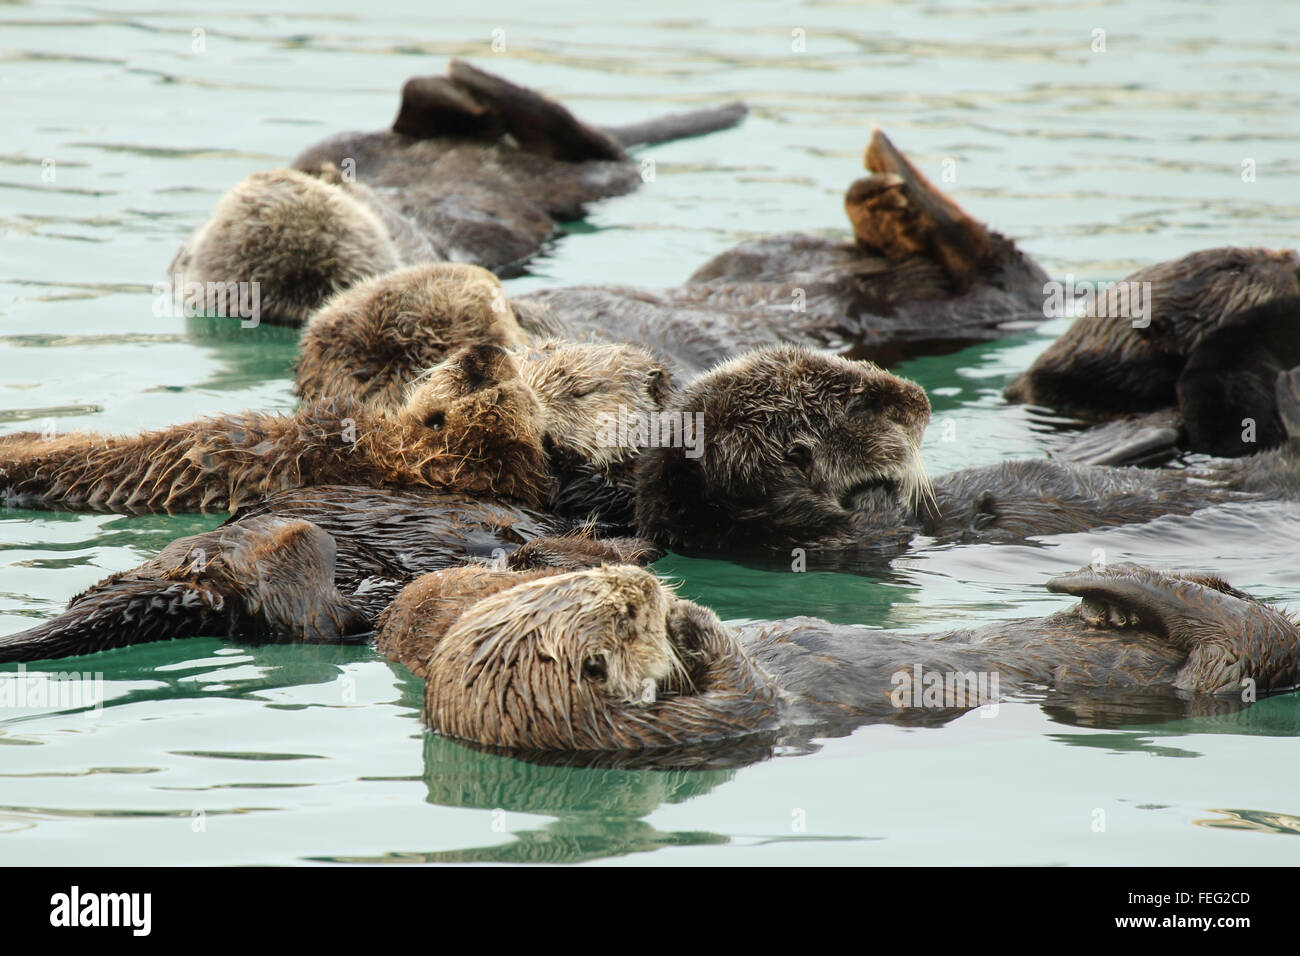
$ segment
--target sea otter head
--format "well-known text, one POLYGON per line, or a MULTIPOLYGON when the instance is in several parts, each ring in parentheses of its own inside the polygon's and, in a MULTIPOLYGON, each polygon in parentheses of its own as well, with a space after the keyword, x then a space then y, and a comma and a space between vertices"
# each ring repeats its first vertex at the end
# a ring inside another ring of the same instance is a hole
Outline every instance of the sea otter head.
POLYGON ((279 169, 252 174, 221 197, 207 222, 193 235, 172 265, 173 281, 206 283, 209 288, 231 283, 256 283, 261 320, 301 323, 334 293, 399 266, 401 257, 380 217, 341 188, 294 170, 279 169))
POLYGON ((516 356, 521 377, 532 387, 542 406, 547 440, 552 448, 604 468, 635 455, 636 445, 618 441, 618 418, 630 419, 649 418, 663 407, 671 388, 669 374, 663 363, 644 349, 631 345, 598 343, 571 343, 552 340, 521 351, 516 356))
POLYGON ((394 462, 393 484, 408 483, 407 472, 416 471, 423 483, 439 487, 451 487, 466 493, 500 495, 539 507, 551 493, 543 441, 542 410, 533 393, 521 379, 509 352, 495 344, 461 348, 412 385, 405 406, 392 419, 394 428, 369 430, 364 438, 376 444, 370 457, 394 462))
MULTIPOLYGON (((1294 357, 1293 330, 1300 321, 1300 255, 1295 251, 1228 247, 1197 251, 1186 256, 1140 269, 1095 297, 1084 313, 1004 390, 1007 400, 1102 416, 1129 413, 1177 405, 1177 381, 1191 357, 1206 349, 1217 362, 1225 341, 1238 348, 1246 338, 1294 357), (1264 323, 1250 315, 1260 311, 1271 317, 1264 323), (1244 320, 1249 330, 1234 329, 1244 320)), ((1248 363, 1223 369, 1226 375, 1248 374, 1252 369, 1248 363)))
POLYGON ((675 597, 651 573, 631 566, 614 565, 526 582, 483 598, 466 609, 441 638, 428 659, 425 714, 431 728, 446 735, 516 750, 553 751, 634 750, 710 740, 756 731, 775 710, 775 693, 768 679, 749 663, 732 635, 711 612, 675 597))
POLYGON ((434 366, 459 347, 478 344, 518 346, 526 340, 496 275, 479 267, 462 263, 434 263, 403 268, 369 279, 332 297, 310 320, 301 339, 296 374, 298 393, 305 398, 349 396, 389 410, 403 406, 409 382, 418 372, 434 366))
POLYGON ((669 547, 703 549, 731 547, 772 548, 811 542, 841 529, 853 514, 868 508, 917 504, 929 491, 919 445, 931 412, 925 390, 870 363, 850 361, 790 345, 759 350, 721 365, 693 382, 674 399, 667 413, 684 421, 684 439, 671 447, 654 447, 643 453, 637 469, 637 523, 643 534, 669 547))

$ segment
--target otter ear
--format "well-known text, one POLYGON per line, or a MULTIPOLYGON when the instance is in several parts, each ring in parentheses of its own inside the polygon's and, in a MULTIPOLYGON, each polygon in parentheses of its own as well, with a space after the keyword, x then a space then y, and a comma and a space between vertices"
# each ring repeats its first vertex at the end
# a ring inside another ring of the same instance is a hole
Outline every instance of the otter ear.
POLYGON ((443 76, 411 77, 403 86, 401 103, 398 114, 392 125, 393 132, 419 139, 446 136, 461 136, 488 140, 498 138, 504 131, 498 119, 473 100, 471 96, 443 76))
POLYGON ((974 278, 977 270, 992 253, 994 244, 988 229, 971 217, 933 185, 901 154, 881 131, 875 129, 865 156, 867 169, 875 175, 852 183, 846 197, 846 209, 858 243, 890 257, 898 257, 924 251, 933 256, 955 281, 962 284, 974 278))
POLYGON ((620 160, 627 157, 621 146, 610 136, 579 121, 562 105, 534 91, 516 85, 500 77, 478 69, 461 60, 453 60, 449 68, 450 81, 496 116, 523 150, 561 161, 620 160))

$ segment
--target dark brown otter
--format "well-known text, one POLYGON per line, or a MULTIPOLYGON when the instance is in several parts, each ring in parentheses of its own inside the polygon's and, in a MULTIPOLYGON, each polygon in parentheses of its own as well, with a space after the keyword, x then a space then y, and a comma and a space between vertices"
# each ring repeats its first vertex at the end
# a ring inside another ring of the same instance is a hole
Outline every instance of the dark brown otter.
POLYGON ((272 492, 308 485, 360 483, 378 486, 405 486, 499 498, 535 506, 545 505, 552 492, 543 444, 542 412, 531 391, 519 380, 502 349, 486 346, 461 350, 450 360, 461 373, 458 390, 430 384, 415 390, 399 414, 390 414, 347 399, 306 404, 293 415, 254 413, 217 417, 132 437, 110 437, 78 432, 48 440, 35 432, 0 437, 0 477, 7 500, 29 506, 57 505, 133 511, 230 510, 261 500, 272 492))
POLYGON ((1007 400, 1044 406, 1093 421, 1124 417, 1132 424, 1109 429, 1067 455, 1118 462, 1124 455, 1150 457, 1154 449, 1129 437, 1146 428, 1172 429, 1162 437, 1169 453, 1177 448, 1223 456, 1239 456, 1274 446, 1286 437, 1275 409, 1273 390, 1278 373, 1300 364, 1300 254, 1293 250, 1227 248, 1205 250, 1138 270, 1092 301, 1085 313, 1006 388, 1007 400), (1105 443, 1117 446, 1105 459, 1105 443))
MULTIPOLYGON (((442 523, 423 518, 423 534, 410 536, 410 552, 368 551, 364 539, 331 536, 306 519, 250 513, 211 532, 177 539, 155 558, 130 571, 112 575, 71 600, 63 614, 27 630, 0 638, 0 662, 44 660, 92 653, 142 643, 192 637, 219 637, 255 643, 332 643, 365 641, 392 598, 417 576, 471 560, 472 552, 455 546, 457 504, 453 498, 441 514, 442 523)), ((420 613, 432 620, 438 607, 458 607, 473 594, 484 595, 498 577, 511 583, 614 563, 646 563, 662 555, 649 542, 624 538, 597 540, 583 531, 552 537, 534 537, 509 555, 493 556, 501 571, 477 564, 478 577, 453 573, 440 579, 445 592, 441 600, 433 587, 411 590, 404 608, 418 595, 420 613)), ((381 648, 390 656, 419 671, 415 641, 391 629, 381 648)), ((461 502, 460 517, 470 517, 473 505, 461 502)), ((409 522, 410 513, 395 512, 390 518, 409 522)), ((425 625, 410 620, 413 635, 425 625)), ((520 525, 515 527, 526 535, 536 530, 520 525)), ((368 517, 382 521, 387 516, 371 512, 368 517)))
POLYGON ((124 646, 179 637, 216 636, 271 643, 329 643, 366 638, 371 624, 335 586, 335 547, 331 537, 306 521, 271 517, 227 525, 208 533, 177 539, 156 557, 135 569, 111 576, 72 600, 64 614, 28 630, 0 638, 0 661, 31 661, 94 653, 124 646))
POLYGON ((806 344, 890 363, 916 352, 952 349, 1007 334, 1008 324, 1041 321, 1046 274, 1009 239, 981 225, 935 188, 877 129, 866 151, 866 166, 873 174, 850 185, 845 202, 855 241, 845 242, 804 235, 780 235, 744 243, 703 265, 682 287, 654 292, 617 287, 579 287, 544 291, 519 298, 517 303, 547 306, 568 337, 637 343, 672 359, 686 374, 698 373, 745 350, 785 342, 806 344))
POLYGON ((349 169, 430 237, 441 258, 473 263, 499 271, 532 256, 557 230, 556 221, 581 219, 589 202, 633 191, 642 182, 639 168, 626 156, 625 147, 700 135, 735 126, 745 115, 745 106, 737 103, 603 131, 578 121, 567 109, 546 97, 454 59, 446 77, 417 77, 403 87, 401 107, 391 130, 338 134, 305 149, 293 162, 296 169, 312 172, 332 168, 349 169))
POLYGON ((1099 570, 1090 568, 1052 580, 1049 589, 1082 597, 1081 604, 1057 614, 928 636, 880 633, 804 618, 732 630, 705 608, 677 598, 645 570, 614 566, 518 584, 472 602, 454 623, 427 633, 425 717, 430 727, 441 734, 519 753, 639 751, 841 734, 867 722, 913 719, 924 710, 949 718, 1012 691, 1039 688, 1194 696, 1231 695, 1247 701, 1300 683, 1300 630, 1291 619, 1211 576, 1170 574, 1127 564, 1099 570))
POLYGON ((1091 466, 1048 460, 1026 460, 961 470, 926 481, 919 450, 920 437, 930 416, 924 390, 875 367, 788 346, 758 351, 721 366, 684 387, 669 403, 668 414, 703 417, 697 457, 686 447, 647 447, 638 458, 636 520, 640 533, 675 551, 785 554, 802 547, 822 561, 857 560, 854 553, 888 557, 900 553, 917 533, 946 541, 1012 541, 1035 535, 1074 532, 1193 512, 1212 505, 1254 497, 1296 498, 1300 458, 1290 446, 1241 462, 1239 467, 1208 466, 1199 470, 1167 471, 1091 466))

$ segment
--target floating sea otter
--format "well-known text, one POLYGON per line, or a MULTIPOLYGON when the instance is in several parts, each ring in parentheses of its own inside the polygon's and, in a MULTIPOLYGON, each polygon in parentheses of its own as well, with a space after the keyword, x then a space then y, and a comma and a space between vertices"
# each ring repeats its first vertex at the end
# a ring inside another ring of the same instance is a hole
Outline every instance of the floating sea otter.
POLYGON ((337 135, 307 148, 294 162, 294 168, 254 173, 221 198, 211 216, 181 248, 168 271, 174 283, 199 285, 201 302, 212 312, 233 283, 258 283, 261 321, 301 323, 334 292, 401 266, 451 259, 503 270, 531 256, 557 231, 556 221, 582 218, 587 203, 633 191, 642 182, 639 169, 623 148, 709 133, 736 125, 747 112, 739 102, 605 130, 586 125, 546 97, 454 59, 447 77, 414 77, 404 86, 400 111, 391 130, 337 135))
POLYGON ((56 506, 129 511, 231 511, 288 488, 345 483, 423 488, 543 506, 553 492, 543 447, 544 417, 533 391, 520 380, 507 354, 497 347, 461 349, 448 376, 459 375, 461 388, 448 388, 444 378, 414 388, 402 409, 394 414, 347 398, 306 403, 292 415, 254 412, 214 417, 128 438, 78 432, 52 438, 29 432, 0 436, 0 483, 7 501, 29 507, 56 506))
MULTIPOLYGON (((533 342, 548 338, 628 344, 647 349, 689 377, 751 348, 793 341, 890 362, 913 351, 944 350, 1007 333, 1006 323, 1042 320, 1045 273, 1007 239, 975 221, 925 179, 879 130, 874 132, 865 158, 872 175, 853 183, 844 202, 856 237, 853 243, 801 235, 777 236, 745 243, 707 263, 682 287, 654 292, 612 287, 574 287, 516 297, 508 304, 521 336, 533 342)), ((306 396, 318 395, 324 381, 345 378, 353 368, 381 370, 385 380, 409 380, 430 363, 428 354, 444 348, 448 316, 423 317, 418 308, 399 315, 389 301, 405 280, 417 296, 425 275, 413 269, 358 287, 341 308, 342 296, 310 321, 319 330, 304 337, 299 389, 306 396)), ((314 266, 297 271, 323 273, 329 269, 314 266)))
MULTIPOLYGON (((431 555, 439 555, 422 569, 461 564, 467 556, 462 552, 449 556, 457 530, 452 523, 426 530, 423 539, 414 542, 417 552, 388 563, 350 541, 336 547, 336 539, 306 520, 252 515, 206 533, 176 539, 153 559, 132 570, 112 575, 71 600, 64 613, 25 631, 0 637, 0 662, 44 660, 93 653, 142 643, 192 637, 217 637, 254 643, 353 643, 369 640, 378 616, 431 555)), ((504 575, 508 583, 616 563, 645 563, 662 555, 649 542, 623 538, 596 540, 580 533, 553 537, 535 537, 500 563, 500 572, 478 567, 486 573, 458 592, 460 601, 473 592, 489 593, 493 575, 504 575)))
POLYGON ((1047 617, 1016 620, 932 636, 879 633, 807 618, 729 629, 711 611, 671 594, 651 573, 627 566, 611 566, 498 588, 495 580, 478 596, 460 571, 438 602, 440 572, 407 587, 385 614, 379 633, 380 647, 396 648, 426 676, 425 716, 431 729, 448 736, 514 752, 650 752, 670 747, 681 760, 688 748, 724 742, 754 744, 841 734, 867 722, 945 720, 1008 692, 1031 688, 1195 696, 1220 695, 1247 701, 1300 683, 1300 630, 1291 619, 1211 576, 1173 574, 1120 564, 1102 570, 1088 568, 1051 580, 1048 589, 1081 597, 1081 604, 1047 617))
POLYGON ((1275 389, 1278 375, 1300 364, 1300 254, 1293 250, 1225 248, 1206 250, 1139 270, 1092 300, 1084 314, 1005 389, 1007 400, 1039 405, 1095 421, 1120 418, 1064 451, 1065 456, 1097 463, 1158 460, 1181 448, 1226 457, 1245 455, 1280 444, 1288 435, 1277 411, 1275 389))

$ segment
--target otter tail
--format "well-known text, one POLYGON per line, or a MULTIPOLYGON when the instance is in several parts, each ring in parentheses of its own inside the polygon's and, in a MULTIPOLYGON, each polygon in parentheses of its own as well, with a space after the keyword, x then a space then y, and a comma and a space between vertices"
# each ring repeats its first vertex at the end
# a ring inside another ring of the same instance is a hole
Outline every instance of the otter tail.
POLYGON ((0 638, 0 662, 23 662, 54 659, 99 652, 131 645, 214 633, 214 626, 224 633, 226 616, 223 597, 213 588, 182 581, 114 581, 110 579, 73 601, 62 615, 30 629, 0 638))
POLYGON ((370 629, 369 619, 359 604, 341 594, 334 585, 336 550, 332 537, 308 521, 270 517, 256 517, 172 542, 155 558, 136 569, 110 577, 72 600, 63 615, 26 631, 0 638, 0 662, 43 660, 92 653, 148 642, 202 636, 232 638, 270 643, 337 643, 365 639, 370 629))
POLYGON ((1130 564, 1119 564, 1100 569, 1090 567, 1052 579, 1047 589, 1083 597, 1086 612, 1129 623, 1160 636, 1188 653, 1175 682, 1176 688, 1205 694, 1237 694, 1249 689, 1261 694, 1289 689, 1300 683, 1300 630, 1292 620, 1218 578, 1206 575, 1183 575, 1161 572, 1130 564))
POLYGON ((603 127, 603 131, 626 148, 644 145, 652 145, 675 140, 696 137, 731 128, 739 124, 747 114, 748 108, 743 102, 735 101, 720 106, 667 115, 637 123, 621 126, 603 127))

